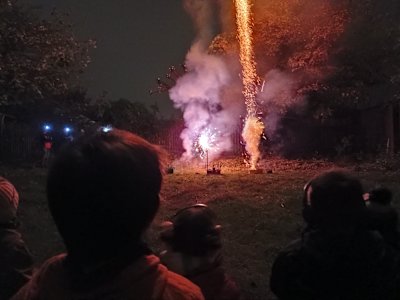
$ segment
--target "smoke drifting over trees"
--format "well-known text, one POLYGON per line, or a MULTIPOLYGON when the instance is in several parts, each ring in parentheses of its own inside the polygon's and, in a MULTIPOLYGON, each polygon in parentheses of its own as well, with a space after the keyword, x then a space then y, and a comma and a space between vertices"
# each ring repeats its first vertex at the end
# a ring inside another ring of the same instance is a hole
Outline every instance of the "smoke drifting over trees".
MULTIPOLYGON (((308 3, 304 4, 299 1, 256 1, 254 8, 254 41, 258 73, 265 81, 264 91, 259 94, 260 98, 270 99, 269 103, 275 99, 274 104, 283 107, 291 104, 297 94, 303 95, 305 91, 318 89, 322 79, 326 78, 335 71, 334 62, 330 59, 336 50, 337 43, 344 33, 348 18, 348 13, 344 6, 330 4, 330 1, 313 1, 312 5, 308 3), (276 88, 275 84, 279 86, 288 85, 282 98, 282 89, 276 88), (263 96, 264 92, 267 96, 263 96)), ((222 33, 216 37, 210 47, 211 53, 233 55, 238 51, 234 29, 222 33)))
MULTIPOLYGON (((269 1, 258 1, 254 8, 254 40, 259 79, 265 79, 265 85, 258 95, 259 105, 266 115, 282 111, 302 97, 299 89, 312 89, 322 77, 327 75, 329 51, 344 29, 345 15, 343 11, 324 2, 315 9, 311 17, 303 12, 310 8, 302 6, 295 1, 275 1, 271 5, 269 1)), ((182 135, 186 151, 185 156, 190 158, 192 154, 192 146, 202 130, 210 129, 220 133, 220 144, 216 149, 215 157, 230 148, 230 135, 239 124, 241 115, 245 115, 245 108, 241 91, 240 69, 233 6, 220 0, 220 19, 215 21, 215 1, 186 0, 183 4, 192 17, 198 34, 194 45, 187 55, 188 74, 182 77, 171 91, 170 96, 176 107, 183 110, 186 128, 182 135), (216 24, 220 24, 221 32, 215 36, 216 24)), ((267 132, 277 126, 266 119, 267 132)))

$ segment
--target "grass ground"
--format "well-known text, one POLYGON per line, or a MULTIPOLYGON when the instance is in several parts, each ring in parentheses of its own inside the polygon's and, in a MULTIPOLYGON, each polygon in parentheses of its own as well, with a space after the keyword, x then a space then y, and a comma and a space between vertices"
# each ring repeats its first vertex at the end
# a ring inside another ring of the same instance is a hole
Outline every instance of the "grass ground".
MULTIPOLYGON (((159 251, 161 246, 157 238, 159 223, 173 215, 177 209, 199 202, 206 203, 216 212, 223 227, 225 263, 227 269, 240 285, 245 299, 274 299, 269 290, 269 280, 272 263, 279 250, 292 240, 298 237, 302 230, 301 206, 302 188, 307 180, 322 171, 335 167, 331 163, 316 161, 292 161, 273 159, 262 162, 262 167, 274 171, 269 174, 249 174, 236 158, 222 161, 223 165, 222 169, 223 175, 206 176, 203 166, 175 164, 175 172, 171 175, 166 175, 162 195, 162 205, 159 213, 147 236, 148 241, 155 252, 159 251)), ((36 259, 38 264, 45 259, 63 250, 63 245, 49 214, 45 198, 45 170, 35 168, 25 169, 0 167, 0 175, 7 177, 15 183, 21 195, 20 214, 23 234, 36 259)), ((400 173, 395 171, 387 172, 383 170, 347 165, 349 169, 363 180, 366 190, 380 184, 393 189, 395 196, 395 205, 399 207, 400 186, 398 186, 400 173)))

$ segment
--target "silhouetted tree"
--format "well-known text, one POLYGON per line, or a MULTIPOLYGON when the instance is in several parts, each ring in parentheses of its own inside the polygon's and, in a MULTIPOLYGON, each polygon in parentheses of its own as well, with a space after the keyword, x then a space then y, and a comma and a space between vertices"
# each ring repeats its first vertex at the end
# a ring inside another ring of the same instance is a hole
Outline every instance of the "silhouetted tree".
POLYGON ((18 4, 15 0, 0 0, 0 110, 5 111, 10 110, 14 112, 23 106, 27 107, 33 105, 47 105, 61 95, 67 95, 76 84, 78 77, 85 69, 90 61, 88 51, 96 44, 91 40, 81 41, 77 39, 71 30, 71 26, 64 22, 60 16, 53 12, 50 18, 46 20, 38 18, 31 9, 18 4))
POLYGON ((109 123, 118 128, 128 130, 136 133, 144 137, 149 138, 153 136, 157 133, 158 119, 156 115, 146 107, 144 103, 136 101, 132 101, 122 98, 116 101, 108 101, 108 108, 104 112, 102 119, 102 122, 109 123))

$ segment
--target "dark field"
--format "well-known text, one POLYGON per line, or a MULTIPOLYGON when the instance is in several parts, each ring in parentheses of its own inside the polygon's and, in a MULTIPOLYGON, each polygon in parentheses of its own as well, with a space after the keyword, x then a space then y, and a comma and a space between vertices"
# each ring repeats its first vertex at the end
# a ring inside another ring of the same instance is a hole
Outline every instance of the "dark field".
MULTIPOLYGON (((199 202, 207 203, 216 212, 223 227, 225 262, 226 267, 242 288, 245 299, 274 299, 269 290, 269 279, 271 266, 278 251, 293 239, 298 237, 302 230, 301 206, 302 188, 309 178, 322 171, 332 168, 334 164, 321 161, 291 161, 275 159, 264 162, 262 167, 273 170, 273 174, 250 175, 245 167, 237 159, 223 160, 222 176, 206 176, 204 169, 176 163, 174 175, 166 175, 162 195, 161 209, 147 236, 148 242, 156 253, 161 249, 157 237, 157 225, 170 216, 178 209, 199 202)), ((23 234, 38 263, 64 249, 48 211, 45 196, 45 184, 46 170, 34 168, 13 168, 0 166, 0 174, 13 181, 21 195, 20 212, 23 234)), ((400 173, 396 171, 389 171, 373 166, 356 166, 349 165, 345 167, 364 180, 366 191, 379 184, 389 187, 394 191, 394 204, 399 208, 400 185, 400 173)))

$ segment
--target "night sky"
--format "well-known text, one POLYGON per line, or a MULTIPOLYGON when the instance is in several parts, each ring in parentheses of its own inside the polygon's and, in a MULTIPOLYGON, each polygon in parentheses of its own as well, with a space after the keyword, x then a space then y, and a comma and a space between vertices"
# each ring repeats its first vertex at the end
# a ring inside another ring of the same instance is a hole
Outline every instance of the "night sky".
POLYGON ((83 85, 88 88, 89 96, 97 96, 108 90, 111 99, 125 98, 145 102, 149 104, 157 102, 164 115, 169 116, 173 111, 171 102, 167 94, 149 96, 148 89, 156 87, 156 77, 165 75, 170 65, 178 65, 182 63, 194 37, 194 30, 190 18, 183 9, 182 0, 121 0, 115 1, 104 0, 28 0, 31 4, 45 14, 54 7, 60 12, 69 14, 68 21, 72 23, 78 36, 84 38, 89 37, 97 40, 97 48, 90 53, 93 61, 83 76, 83 85))

